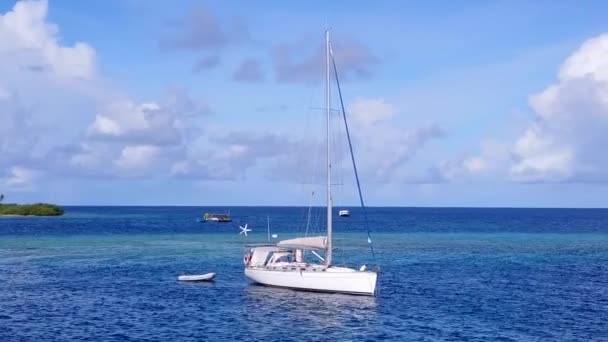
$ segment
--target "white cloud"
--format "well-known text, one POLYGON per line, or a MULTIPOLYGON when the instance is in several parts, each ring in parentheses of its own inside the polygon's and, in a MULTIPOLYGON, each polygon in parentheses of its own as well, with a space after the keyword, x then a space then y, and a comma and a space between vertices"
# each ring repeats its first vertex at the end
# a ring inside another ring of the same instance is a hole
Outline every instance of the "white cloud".
POLYGON ((600 150, 608 144, 608 63, 608 34, 604 34, 586 41, 561 65, 556 82, 548 86, 542 91, 530 97, 530 106, 535 115, 535 120, 527 123, 513 141, 502 141, 488 140, 481 143, 481 153, 441 162, 436 168, 439 179, 449 181, 466 180, 478 180, 486 178, 505 179, 520 182, 608 182, 608 156, 600 150))
POLYGON ((107 104, 96 117, 94 121, 89 128, 88 133, 92 139, 158 144, 179 144, 181 137, 178 128, 178 113, 173 112, 161 107, 155 103, 135 103, 129 100, 107 104))
POLYGON ((579 49, 564 62, 559 71, 559 80, 564 81, 580 78, 583 78, 588 76, 598 81, 608 81, 608 60, 604 56, 608 55, 608 34, 602 34, 600 36, 590 39, 583 43, 579 49))
MULTIPOLYGON (((275 74, 277 81, 289 83, 305 83, 309 84, 318 82, 323 79, 323 61, 325 54, 323 45, 319 43, 319 36, 310 36, 289 44, 278 44, 273 48, 275 74)), ((372 53, 369 48, 354 40, 344 37, 335 41, 332 48, 335 53, 336 64, 341 76, 342 81, 366 79, 371 77, 373 67, 379 63, 379 58, 372 53)))
POLYGON ((397 110, 394 106, 383 99, 374 99, 358 98, 349 108, 349 114, 354 118, 352 135, 357 141, 357 149, 360 153, 360 158, 368 176, 378 181, 409 181, 420 182, 421 176, 411 176, 411 169, 404 169, 405 164, 430 141, 444 136, 445 132, 437 124, 428 124, 422 127, 411 129, 406 129, 397 120, 397 110))
POLYGON ((397 111, 395 107, 387 102, 383 99, 373 99, 359 98, 354 101, 354 103, 349 106, 349 114, 350 112, 356 122, 361 125, 366 126, 372 125, 380 122, 392 119, 395 115, 397 111))
MULTIPOLYGON (((262 172, 275 163, 282 167, 291 162, 287 158, 311 144, 307 141, 294 141, 287 135, 222 131, 222 137, 205 136, 198 128, 196 117, 210 110, 197 104, 181 90, 173 91, 167 99, 139 100, 127 95, 113 96, 116 92, 104 83, 96 65, 95 50, 86 42, 62 44, 57 26, 47 21, 48 1, 21 1, 0 17, 0 72, 3 77, 0 86, 0 166, 11 173, 4 183, 25 184, 43 164, 57 174, 68 172, 82 176, 125 177, 160 175, 218 179, 242 179, 254 168, 262 172), (94 93, 82 94, 77 86, 84 83, 93 85, 94 93), (62 159, 50 154, 54 150, 60 150, 62 159), (62 131, 54 129, 62 126, 70 126, 62 131), (60 101, 63 106, 51 107, 60 101), (68 129, 75 133, 63 134, 68 129)), ((386 182, 426 182, 494 177, 530 182, 608 181, 608 158, 601 150, 608 140, 608 33, 587 41, 563 63, 554 84, 530 98, 530 106, 537 116, 511 143, 488 141, 482 143, 480 153, 441 162, 437 167, 426 170, 409 162, 430 144, 445 134, 442 128, 432 122, 411 127, 400 120, 398 107, 383 98, 358 98, 348 108, 351 115, 357 156, 367 179, 386 182)), ((278 80, 288 82, 315 82, 321 74, 317 73, 322 65, 314 61, 322 50, 315 44, 311 50, 295 45, 276 49, 275 64, 278 80), (297 55, 297 51, 310 52, 297 55)), ((343 49, 338 64, 350 78, 366 78, 378 60, 362 45, 348 43, 343 49)), ((216 46, 212 36, 195 39, 186 35, 177 48, 196 50, 227 46, 229 40, 216 46)), ((433 98, 424 100, 425 104, 433 105, 433 98)), ((215 28, 198 27, 213 33, 215 28)), ((425 112, 415 117, 426 119, 425 112)))
POLYGON ((568 141, 558 141, 551 130, 547 131, 542 124, 534 124, 514 143, 513 152, 517 158, 515 165, 512 166, 511 172, 516 179, 523 180, 529 180, 558 181, 565 180, 573 176, 575 164, 575 159, 574 152, 568 141))
POLYGON ((0 84, 0 100, 5 100, 10 98, 12 94, 11 93, 9 90, 0 84))
POLYGON ((96 78, 95 52, 88 44, 80 43, 68 46, 61 43, 56 26, 46 21, 48 6, 47 1, 20 1, 15 3, 12 9, 0 15, 0 74, 2 78, 0 88, 0 123, 0 166, 8 168, 18 165, 25 167, 44 163, 43 159, 51 150, 70 141, 73 137, 81 134, 79 124, 87 118, 80 110, 96 101, 87 91, 96 78))
POLYGON ((14 166, 10 168, 10 172, 8 176, 4 178, 2 183, 6 186, 10 188, 19 187, 26 187, 32 185, 32 182, 37 178, 39 173, 37 171, 19 166, 14 166))
POLYGON ((69 165, 70 165, 77 169, 88 170, 94 170, 103 169, 105 166, 99 157, 99 154, 92 148, 87 144, 83 144, 79 150, 74 152, 70 154, 68 161, 69 165))
POLYGON ((510 160, 510 145, 506 143, 493 140, 484 140, 481 144, 479 155, 470 155, 464 156, 455 160, 443 160, 436 169, 437 173, 437 181, 478 180, 492 178, 504 178, 505 174, 504 170, 508 167, 510 160))
MULTIPOLYGON (((195 102, 181 89, 171 89, 166 99, 140 101, 110 88, 96 72, 95 51, 87 43, 63 44, 59 37, 59 27, 47 21, 48 3, 44 1, 25 1, 16 3, 13 9, 0 17, 0 71, 10 71, 11 76, 3 80, 0 96, 0 110, 10 107, 11 111, 0 111, 3 121, 10 123, 1 127, 0 152, 11 151, 11 155, 3 154, 2 167, 21 165, 25 168, 42 168, 52 175, 69 175, 75 177, 135 177, 168 176, 208 179, 244 179, 251 169, 257 169, 254 175, 274 177, 273 165, 281 164, 284 159, 311 145, 308 141, 294 141, 286 135, 242 131, 226 132, 224 136, 205 136, 199 121, 200 115, 209 112, 209 108, 195 102), (83 81, 91 88, 83 93, 83 81), (59 107, 49 106, 61 102, 59 107)), ((369 161, 367 171, 386 181, 429 140, 442 135, 441 129, 434 125, 412 130, 400 129, 396 122, 397 110, 383 99, 358 99, 352 107, 356 129, 355 139, 366 140, 361 150, 369 161)), ((349 78, 365 78, 377 60, 366 48, 354 42, 348 42, 338 49, 338 65, 349 78)), ((308 79, 308 72, 316 67, 305 60, 290 60, 302 74, 298 81, 308 79)), ((214 41, 184 39, 182 48, 200 48, 212 46, 214 41)), ((316 56, 321 50, 315 45, 311 56, 316 56)), ((203 128, 211 127, 207 121, 203 128)))
POLYGON ((64 44, 60 39, 58 27, 47 20, 48 1, 19 1, 12 9, 0 16, 0 123, 0 167, 6 170, 19 166, 20 178, 15 175, 12 184, 25 177, 27 169, 41 169, 47 176, 96 177, 123 177, 146 176, 165 173, 171 164, 185 155, 185 140, 194 136, 196 117, 210 111, 207 107, 192 100, 184 90, 176 87, 168 89, 166 98, 154 101, 140 102, 110 86, 97 71, 94 49, 86 43, 64 44))
POLYGON ((98 134, 101 135, 118 136, 122 134, 122 131, 120 126, 117 122, 112 119, 102 115, 97 115, 90 129, 90 134, 94 135, 98 134))
POLYGON ((120 156, 114 163, 119 169, 129 172, 135 171, 140 172, 144 171, 153 165, 161 155, 161 151, 159 147, 150 145, 137 145, 135 146, 127 146, 122 149, 120 156))
POLYGON ((49 71, 60 77, 75 78, 92 78, 95 73, 95 52, 88 44, 79 42, 70 47, 59 45, 58 29, 55 25, 45 22, 48 10, 48 4, 46 0, 40 1, 17 1, 13 9, 0 17, 0 54, 11 59, 21 67, 39 71, 49 71))
POLYGON ((174 87, 167 90, 167 94, 162 101, 145 102, 139 103, 127 98, 107 102, 99 109, 92 124, 88 127, 87 136, 91 141, 99 141, 145 145, 154 145, 173 146, 182 144, 185 140, 190 138, 187 133, 198 128, 194 122, 211 111, 205 104, 199 103, 193 100, 183 88, 174 87))
POLYGON ((463 165, 466 170, 472 173, 476 173, 481 172, 485 170, 489 167, 487 162, 483 158, 476 156, 467 158, 463 161, 463 165))
MULTIPOLYGON (((259 134, 246 131, 235 131, 221 136, 212 137, 199 144, 194 143, 189 146, 187 159, 174 163, 171 169, 171 174, 176 177, 183 178, 215 179, 228 180, 245 179, 249 170, 256 167, 263 167, 268 166, 265 161, 281 159, 287 160, 302 142, 294 142, 282 135, 276 134, 259 134)), ((275 173, 268 177, 277 177, 275 173)), ((286 173, 290 170, 281 170, 286 173)))
POLYGON ((598 181, 608 181, 608 156, 600 150, 608 144, 608 68, 608 34, 604 34, 587 41, 564 62, 559 71, 557 82, 531 97, 530 104, 537 117, 514 143, 512 149, 514 163, 510 169, 511 178, 518 181, 535 182, 598 181))

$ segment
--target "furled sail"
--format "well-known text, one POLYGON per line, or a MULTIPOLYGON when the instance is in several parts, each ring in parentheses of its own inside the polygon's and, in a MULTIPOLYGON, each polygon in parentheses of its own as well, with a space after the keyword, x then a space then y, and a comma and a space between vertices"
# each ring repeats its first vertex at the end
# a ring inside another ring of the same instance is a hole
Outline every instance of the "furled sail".
POLYGON ((315 249, 322 250, 327 248, 327 236, 315 236, 313 237, 305 237, 286 240, 279 241, 276 246, 290 248, 315 249))

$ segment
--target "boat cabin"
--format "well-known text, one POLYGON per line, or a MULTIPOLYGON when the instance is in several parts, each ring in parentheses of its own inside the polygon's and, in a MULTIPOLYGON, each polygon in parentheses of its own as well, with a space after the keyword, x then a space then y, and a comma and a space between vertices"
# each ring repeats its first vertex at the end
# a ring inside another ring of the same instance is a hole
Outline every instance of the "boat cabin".
POLYGON ((308 250, 322 262, 325 260, 315 251, 323 251, 326 245, 326 237, 320 236, 318 237, 310 237, 279 241, 276 245, 247 245, 247 250, 244 258, 244 262, 247 267, 260 268, 268 268, 275 269, 283 267, 309 267, 319 264, 311 264, 304 261, 304 250, 308 250))
POLYGON ((293 249, 267 245, 269 246, 263 246, 249 247, 245 254, 244 262, 247 267, 257 268, 278 269, 285 267, 309 267, 318 264, 312 264, 304 261, 302 249, 293 249))

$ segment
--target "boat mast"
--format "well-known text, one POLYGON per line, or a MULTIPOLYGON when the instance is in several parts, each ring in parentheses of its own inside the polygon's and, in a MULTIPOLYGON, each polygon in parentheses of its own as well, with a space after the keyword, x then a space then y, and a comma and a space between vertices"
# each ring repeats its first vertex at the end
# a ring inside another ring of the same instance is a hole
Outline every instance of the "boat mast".
POLYGON ((331 113, 330 104, 331 100, 330 83, 330 41, 329 30, 326 30, 325 35, 326 70, 326 99, 327 131, 327 249, 325 259, 325 266, 330 267, 332 260, 332 253, 333 245, 332 240, 333 236, 332 217, 332 207, 331 184, 331 134, 330 111, 331 113))

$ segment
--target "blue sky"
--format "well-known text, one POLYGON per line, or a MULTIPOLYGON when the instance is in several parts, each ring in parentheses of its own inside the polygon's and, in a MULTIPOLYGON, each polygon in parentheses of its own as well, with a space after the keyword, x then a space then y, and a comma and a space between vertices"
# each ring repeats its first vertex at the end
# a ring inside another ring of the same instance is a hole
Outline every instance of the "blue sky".
MULTIPOLYGON (((0 192, 14 202, 49 201, 64 204, 170 205, 306 205, 321 179, 322 112, 310 108, 323 106, 319 55, 325 26, 331 27, 335 54, 342 76, 346 105, 353 124, 353 133, 367 200, 370 205, 423 206, 605 207, 608 203, 608 160, 600 151, 608 141, 603 132, 608 126, 608 54, 604 2, 505 1, 415 2, 384 1, 379 4, 343 1, 271 2, 182 1, 178 7, 163 1, 113 0, 102 2, 49 1, 0 2, 0 160, 0 192)), ((347 161, 342 154, 335 157, 339 181, 335 195, 337 203, 356 204, 347 161)), ((344 152, 343 135, 336 132, 337 150, 344 152)))

